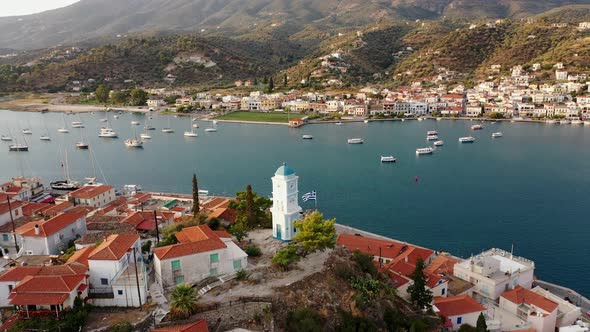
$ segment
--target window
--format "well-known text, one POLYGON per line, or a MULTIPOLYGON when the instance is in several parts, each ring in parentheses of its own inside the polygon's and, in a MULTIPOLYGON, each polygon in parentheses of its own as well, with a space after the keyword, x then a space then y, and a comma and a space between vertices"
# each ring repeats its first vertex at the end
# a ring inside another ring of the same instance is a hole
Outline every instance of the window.
POLYGON ((13 285, 8 285, 9 294, 12 290, 13 288, 13 285))
POLYGON ((173 271, 177 271, 181 269, 180 260, 176 260, 171 262, 171 266, 173 271))
POLYGON ((100 279, 101 285, 108 285, 108 279, 106 278, 102 278, 100 279))
POLYGON ((184 283, 184 276, 176 276, 175 279, 175 284, 177 285, 183 283, 184 283))
POLYGON ((217 253, 213 254, 211 254, 210 257, 210 261, 211 263, 215 263, 219 262, 219 254, 217 253))
POLYGON ((237 259, 233 261, 233 264, 234 270, 241 270, 242 266, 241 265, 241 259, 237 259))
POLYGON ((7 234, 2 234, 2 240, 5 242, 9 241, 9 235, 7 234))
POLYGON ((118 290, 117 293, 119 295, 123 295, 123 290, 118 290))
POLYGON ((462 317, 458 317, 457 320, 457 324, 462 324, 462 317))
POLYGON ((445 295, 446 291, 446 289, 444 288, 442 288, 441 293, 441 295, 445 295))
POLYGON ((217 274, 217 268, 211 268, 210 271, 210 276, 216 276, 217 274))

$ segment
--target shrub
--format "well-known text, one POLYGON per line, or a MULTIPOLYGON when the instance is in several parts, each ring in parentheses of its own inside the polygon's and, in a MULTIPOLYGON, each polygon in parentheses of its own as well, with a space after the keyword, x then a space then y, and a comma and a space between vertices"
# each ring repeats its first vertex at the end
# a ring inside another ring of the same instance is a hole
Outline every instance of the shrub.
POLYGON ((288 313, 287 318, 286 331, 291 332, 319 332, 323 331, 323 321, 320 315, 315 311, 306 307, 298 308, 288 313))
POLYGON ((151 248, 152 244, 151 240, 146 241, 144 244, 143 244, 141 249, 143 253, 149 253, 149 252, 151 248))
POLYGON ((353 253, 352 258, 353 260, 357 265, 364 273, 368 273, 372 276, 376 276, 377 274, 377 269, 375 265, 373 263, 373 258, 370 256, 359 251, 360 250, 355 250, 353 253))
POLYGON ((262 255, 262 251, 261 250, 257 245, 253 244, 250 244, 245 250, 248 256, 253 257, 258 257, 262 255))
POLYGON ((350 266, 343 264, 338 264, 340 265, 336 265, 334 271, 336 275, 337 276, 342 279, 346 281, 349 281, 355 275, 354 271, 350 266))
POLYGON ((133 330, 133 326, 128 322, 123 322, 125 323, 121 323, 113 325, 108 329, 108 332, 132 332, 133 330))
POLYGON ((299 253, 299 249, 296 245, 290 244, 285 247, 279 250, 275 255, 272 260, 273 264, 277 265, 279 267, 284 270, 286 270, 294 263, 300 260, 301 257, 299 253))
POLYGON ((248 274, 246 270, 240 270, 237 272, 236 279, 239 281, 247 280, 248 278, 248 274))

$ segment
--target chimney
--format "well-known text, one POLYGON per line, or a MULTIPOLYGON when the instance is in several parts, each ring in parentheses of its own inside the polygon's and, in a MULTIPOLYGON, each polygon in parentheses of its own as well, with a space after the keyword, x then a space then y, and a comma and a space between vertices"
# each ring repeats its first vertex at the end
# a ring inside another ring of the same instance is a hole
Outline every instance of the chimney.
POLYGON ((39 235, 40 233, 40 229, 38 224, 35 224, 34 228, 35 230, 35 235, 39 235))

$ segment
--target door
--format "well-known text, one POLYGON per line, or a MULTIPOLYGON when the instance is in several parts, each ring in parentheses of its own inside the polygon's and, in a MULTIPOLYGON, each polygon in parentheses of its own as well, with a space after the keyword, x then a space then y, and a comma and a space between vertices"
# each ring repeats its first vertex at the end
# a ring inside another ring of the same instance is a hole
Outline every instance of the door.
POLYGON ((280 225, 277 224, 276 227, 276 237, 278 240, 282 240, 281 230, 280 225))

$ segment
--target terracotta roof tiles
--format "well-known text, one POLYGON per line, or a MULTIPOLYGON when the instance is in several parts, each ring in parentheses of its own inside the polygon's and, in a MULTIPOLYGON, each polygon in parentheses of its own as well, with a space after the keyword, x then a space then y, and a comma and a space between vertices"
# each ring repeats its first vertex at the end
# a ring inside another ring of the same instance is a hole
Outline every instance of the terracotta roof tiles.
POLYGON ((129 249, 133 247, 134 243, 139 240, 140 236, 137 234, 115 234, 109 236, 106 240, 93 250, 88 257, 88 260, 118 260, 125 255, 129 249))
POLYGON ((471 297, 467 295, 460 295, 462 296, 446 297, 436 297, 434 300, 434 305, 440 310, 440 314, 448 318, 454 316, 477 312, 482 312, 486 310, 481 304, 476 301, 471 297))
POLYGON ((531 291, 520 286, 518 286, 511 290, 505 292, 500 296, 516 304, 525 304, 532 305, 541 309, 549 313, 553 312, 558 306, 558 304, 547 298, 537 293, 531 291))
POLYGON ((85 217, 83 214, 79 214, 63 213, 52 218, 44 221, 42 220, 30 222, 14 230, 22 236, 39 237, 47 237, 52 235, 58 232, 68 226, 85 217), (37 224, 39 227, 39 234, 35 234, 35 227, 37 224))

